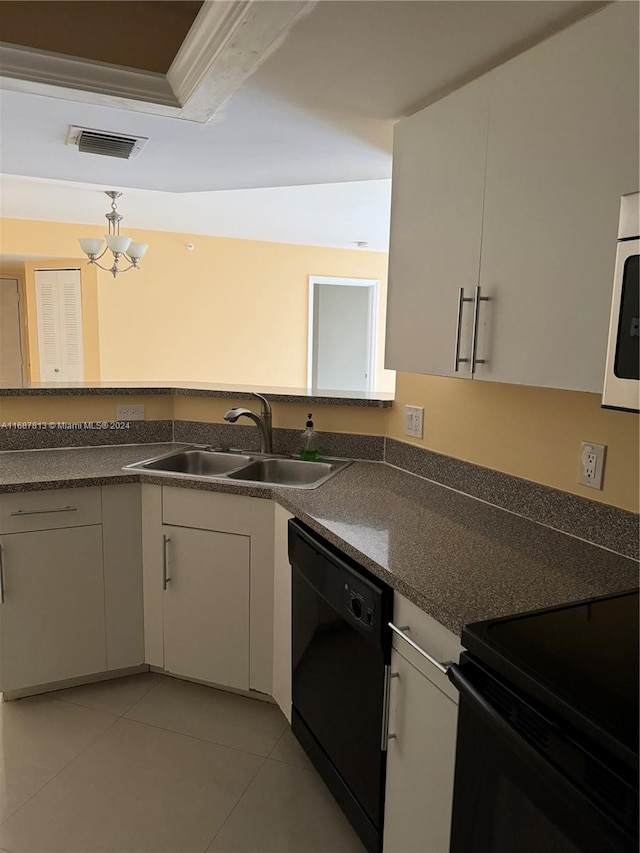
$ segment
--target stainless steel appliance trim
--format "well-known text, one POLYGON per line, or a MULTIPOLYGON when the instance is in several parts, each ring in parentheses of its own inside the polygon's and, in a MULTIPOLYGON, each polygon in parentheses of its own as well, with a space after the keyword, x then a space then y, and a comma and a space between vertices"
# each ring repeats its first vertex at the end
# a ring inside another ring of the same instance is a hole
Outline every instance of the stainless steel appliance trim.
POLYGON ((171 540, 166 534, 163 534, 163 556, 162 577, 162 581, 163 591, 167 590, 167 586, 171 579, 168 575, 167 572, 168 555, 167 554, 168 546, 171 540))
POLYGON ((460 363, 468 363, 470 359, 464 358, 460 358, 460 352, 461 332, 463 308, 464 303, 473 301, 472 297, 464 297, 464 288, 460 287, 459 291, 456 333, 456 340, 454 364, 454 372, 458 372, 460 363))
POLYGON ((618 340, 618 331, 620 319, 622 288, 625 263, 631 257, 640 253, 640 239, 619 241, 617 246, 611 306, 602 405, 637 412, 640 408, 640 384, 637 380, 621 378, 615 375, 614 365, 618 340))
POLYGON ((449 668, 453 663, 449 661, 445 662, 440 662, 414 642, 403 630, 391 622, 389 622, 389 626, 393 632, 397 634, 400 637, 437 669, 443 674, 447 673, 449 668))
POLYGON ((4 573, 4 561, 3 548, 0 543, 0 605, 5 603, 4 573))
POLYGON ((34 510, 20 510, 9 513, 12 517, 36 515, 69 512, 77 511, 77 507, 67 506, 65 507, 48 509, 34 510))
POLYGON ((490 297, 483 297, 481 294, 481 288, 479 284, 475 289, 474 302, 473 324, 472 337, 471 366, 470 370, 472 377, 475 373, 476 365, 485 363, 486 359, 477 359, 478 330, 480 301, 490 301, 490 297))
POLYGON ((623 240, 640 237, 640 193, 636 192, 621 196, 618 232, 618 240, 623 240))

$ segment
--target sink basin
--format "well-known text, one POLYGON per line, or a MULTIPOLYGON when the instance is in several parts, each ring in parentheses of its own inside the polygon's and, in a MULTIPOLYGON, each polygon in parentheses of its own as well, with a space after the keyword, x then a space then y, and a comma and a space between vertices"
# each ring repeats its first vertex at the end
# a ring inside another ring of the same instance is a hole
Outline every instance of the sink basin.
POLYGON ((252 461, 253 457, 246 455, 235 454, 197 449, 188 449, 169 454, 162 457, 135 464, 127 467, 134 467, 139 470, 145 470, 183 474, 193 476, 216 476, 228 473, 248 464, 252 461))
POLYGON ((247 454, 230 451, 216 451, 201 447, 186 447, 186 448, 156 457, 127 465, 123 470, 148 472, 169 477, 225 480, 306 489, 314 489, 351 464, 351 460, 327 458, 317 462, 310 462, 268 454, 251 453, 247 454))
POLYGON ((307 462, 302 460, 270 458, 255 461, 228 475, 229 479, 302 487, 313 485, 318 485, 323 482, 341 467, 324 462, 307 462))

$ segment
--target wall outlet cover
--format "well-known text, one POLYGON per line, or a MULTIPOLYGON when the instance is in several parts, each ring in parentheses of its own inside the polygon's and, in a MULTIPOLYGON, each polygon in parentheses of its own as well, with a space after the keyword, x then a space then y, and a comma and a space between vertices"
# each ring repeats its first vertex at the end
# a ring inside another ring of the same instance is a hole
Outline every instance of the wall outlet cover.
POLYGON ((602 489, 602 482, 604 469, 606 450, 606 446, 582 441, 580 454, 578 476, 578 483, 596 489, 602 489))
POLYGON ((423 424, 424 408, 415 406, 405 406, 405 435, 413 437, 422 438, 423 436, 423 424))
POLYGON ((145 420, 145 405, 126 405, 117 405, 117 411, 116 418, 118 421, 145 420))

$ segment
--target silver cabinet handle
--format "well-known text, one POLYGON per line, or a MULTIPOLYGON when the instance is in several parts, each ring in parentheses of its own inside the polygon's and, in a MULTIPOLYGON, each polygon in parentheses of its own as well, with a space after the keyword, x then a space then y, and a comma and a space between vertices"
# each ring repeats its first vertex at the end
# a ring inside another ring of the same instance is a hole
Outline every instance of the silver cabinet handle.
POLYGON ((477 358, 478 329, 479 319, 479 312, 480 302, 485 301, 490 301, 490 297, 483 297, 481 294, 481 288, 479 285, 475 288, 473 323, 471 361, 471 367, 470 371, 472 376, 475 374, 476 364, 484 364, 486 360, 477 358))
POLYGON ((166 590, 169 583, 171 579, 168 575, 167 571, 168 569, 168 546, 170 542, 170 538, 163 534, 163 565, 162 582, 163 590, 166 590))
POLYGON ((0 543, 0 605, 5 603, 4 573, 4 558, 2 545, 0 543))
POLYGON ((417 644, 400 628, 391 622, 389 622, 389 628, 400 637, 437 669, 445 675, 453 662, 447 662, 441 663, 417 644))
POLYGON ((459 291, 458 302, 457 322, 456 329, 456 338, 454 364, 454 372, 459 372, 459 365, 462 363, 469 363, 470 359, 464 358, 460 358, 460 349, 462 324, 463 306, 465 302, 470 302, 474 301, 473 298, 464 296, 464 288, 460 287, 459 291))
POLYGON ((391 673, 389 665, 385 665, 384 675, 383 698, 383 711, 382 720, 381 743, 381 751, 385 752, 387 749, 389 739, 395 739, 397 735, 388 733, 390 701, 390 685, 391 679, 398 677, 398 673, 391 673))
POLYGON ((68 512, 77 511, 77 507, 67 506, 65 507, 37 510, 20 510, 9 513, 12 517, 21 516, 39 515, 44 514, 68 512))

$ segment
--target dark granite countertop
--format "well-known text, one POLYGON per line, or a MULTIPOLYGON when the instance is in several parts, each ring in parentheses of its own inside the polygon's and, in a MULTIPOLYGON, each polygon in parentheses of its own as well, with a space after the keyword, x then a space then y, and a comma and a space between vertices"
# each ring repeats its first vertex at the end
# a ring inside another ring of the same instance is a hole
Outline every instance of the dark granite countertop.
POLYGON ((324 389, 245 385, 239 384, 185 382, 100 382, 79 381, 65 383, 45 382, 25 383, 21 386, 0 384, 0 396, 40 396, 143 395, 160 395, 201 396, 231 399, 248 399, 253 391, 263 394, 272 402, 296 403, 303 402, 318 405, 337 405, 359 407, 387 408, 393 404, 394 395, 386 392, 359 392, 324 389))
POLYGON ((560 604, 632 588, 638 585, 638 565, 635 561, 383 463, 356 462, 316 490, 259 487, 220 481, 205 482, 122 472, 122 465, 161 454, 179 445, 157 444, 0 453, 0 492, 141 481, 150 483, 229 492, 276 499, 280 504, 458 635, 466 623, 560 604))

